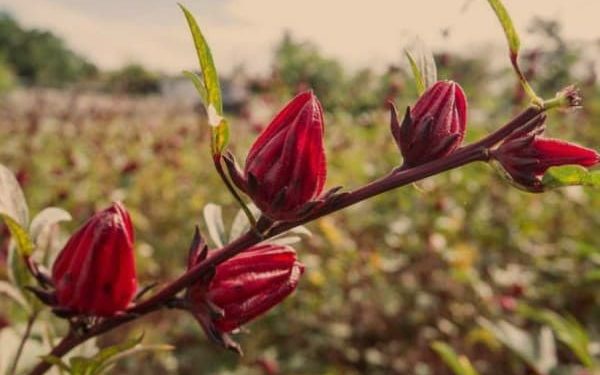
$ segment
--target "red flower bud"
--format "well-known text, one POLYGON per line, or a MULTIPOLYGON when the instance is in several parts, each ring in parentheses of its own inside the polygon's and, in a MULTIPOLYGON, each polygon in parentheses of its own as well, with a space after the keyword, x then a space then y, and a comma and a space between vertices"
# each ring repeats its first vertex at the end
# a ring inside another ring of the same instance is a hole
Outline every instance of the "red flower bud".
POLYGON ((555 166, 570 165, 579 165, 587 168, 600 163, 600 155, 594 150, 561 140, 545 138, 540 136, 544 129, 544 123, 546 116, 542 115, 533 119, 528 127, 535 129, 530 132, 518 132, 508 138, 495 150, 491 151, 491 156, 494 160, 498 161, 507 174, 519 187, 532 192, 540 192, 544 190, 542 178, 548 168, 555 166))
POLYGON ((262 132, 253 144, 247 157, 244 172, 238 171, 231 161, 228 162, 229 171, 235 184, 249 195, 265 215, 275 220, 291 220, 306 213, 307 204, 319 196, 323 189, 326 177, 326 160, 323 141, 324 128, 322 108, 317 98, 310 90, 295 96, 262 132))
POLYGON ((392 134, 404 158, 404 166, 409 168, 432 161, 450 154, 461 144, 466 130, 467 108, 467 101, 464 92, 457 83, 450 81, 438 81, 426 91, 422 95, 412 109, 407 108, 404 118, 400 126, 398 119, 397 112, 393 104, 391 110, 391 128, 392 134))
POLYGON ((131 301, 136 291, 136 275, 134 253, 134 232, 129 215, 122 204, 114 203, 111 207, 94 215, 72 235, 54 263, 52 271, 52 280, 56 291, 57 307, 79 314, 102 316, 109 316, 126 308, 131 301))
MULTIPOLYGON (((192 312, 210 337, 222 343, 229 344, 222 336, 227 333, 256 318, 275 306, 295 290, 304 267, 297 259, 295 250, 291 247, 268 244, 260 244, 224 262, 217 267, 213 278, 209 281, 202 281, 189 289, 188 297, 192 312)), ((191 260, 190 267, 202 259, 193 256, 191 260)))

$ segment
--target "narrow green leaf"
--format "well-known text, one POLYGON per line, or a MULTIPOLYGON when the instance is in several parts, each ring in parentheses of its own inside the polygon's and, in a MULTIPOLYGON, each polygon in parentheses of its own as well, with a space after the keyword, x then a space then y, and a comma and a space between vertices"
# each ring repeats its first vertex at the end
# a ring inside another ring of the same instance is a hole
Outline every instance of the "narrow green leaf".
POLYGON ((473 366, 469 360, 465 356, 459 355, 450 346, 445 343, 440 341, 436 341, 430 346, 442 359, 447 366, 457 375, 478 375, 478 373, 473 366))
POLYGON ((23 226, 15 220, 10 216, 4 213, 0 213, 0 217, 2 217, 12 236, 17 246, 18 251, 21 256, 30 256, 34 249, 34 245, 28 233, 23 226))
POLYGON ((409 61, 415 82, 416 88, 419 95, 421 95, 425 90, 425 85, 423 76, 414 58, 410 52, 409 51, 405 51, 406 56, 409 61))
POLYGON ((520 39, 518 34, 515 28, 512 20, 507 10, 503 4, 501 0, 488 0, 488 1, 495 13, 503 29, 507 39, 511 55, 517 56, 519 52, 520 48, 520 39))
POLYGON ((193 72, 187 71, 182 71, 183 75, 191 80, 200 96, 202 101, 204 105, 208 105, 208 95, 206 87, 204 86, 204 82, 202 77, 201 77, 197 74, 193 72))
POLYGON ((0 164, 0 213, 8 216, 23 227, 27 227, 28 223, 28 209, 23 192, 13 173, 6 167, 0 164))
POLYGON ((174 347, 169 345, 153 345, 143 346, 139 345, 124 351, 112 357, 101 365, 97 369, 93 375, 98 375, 102 374, 118 361, 123 358, 132 356, 140 353, 149 352, 163 352, 170 351, 174 350, 174 347))
POLYGON ((79 356, 74 356, 69 359, 70 369, 70 375, 92 375, 92 366, 94 366, 94 361, 85 357, 79 356))
POLYGON ((421 94, 430 87, 437 81, 437 68, 433 54, 426 44, 419 38, 415 38, 405 50, 406 55, 412 70, 418 93, 421 94))
POLYGON ((144 336, 142 333, 139 337, 125 341, 125 342, 102 349, 99 353, 94 356, 93 359, 97 364, 102 364, 111 358, 122 352, 126 351, 133 348, 142 342, 144 336))
POLYGON ((27 302, 23 307, 30 312, 40 307, 40 303, 34 295, 24 290, 25 286, 32 285, 34 284, 34 280, 25 263, 24 258, 20 255, 16 245, 12 245, 9 251, 7 262, 8 264, 8 275, 10 282, 21 291, 21 294, 27 302))
MULTIPOLYGON (((217 116, 213 116, 213 120, 215 118, 219 120, 211 123, 211 116, 209 115, 209 123, 211 126, 212 131, 211 144, 213 155, 222 154, 222 152, 225 148, 228 143, 229 137, 229 125, 228 121, 219 115, 217 116)), ((211 112, 212 105, 210 105, 208 109, 209 113, 211 112)))
POLYGON ((185 16, 192 35, 198 58, 205 87, 207 92, 208 104, 213 104, 220 115, 222 113, 222 106, 220 86, 216 69, 213 59, 212 54, 207 42, 200 29, 194 17, 185 6, 179 4, 185 16))
POLYGON ((589 171, 585 168, 577 165, 566 165, 568 166, 553 167, 549 168, 544 175, 542 181, 545 188, 555 188, 567 186, 575 186, 577 185, 593 187, 600 187, 600 171, 589 171))
MULTIPOLYGON (((209 124, 211 125, 212 139, 212 149, 213 155, 221 153, 227 144, 229 135, 228 124, 222 117, 223 111, 220 84, 210 48, 194 17, 183 5, 179 4, 185 16, 192 35, 198 58, 202 75, 203 86, 206 92, 204 103, 205 103, 209 117, 209 124), (215 118, 220 118, 220 121, 211 121, 215 118), (214 115, 210 112, 214 112, 217 116, 214 115)), ((198 82, 193 78, 192 79, 201 96, 203 96, 202 85, 198 86, 198 82)))

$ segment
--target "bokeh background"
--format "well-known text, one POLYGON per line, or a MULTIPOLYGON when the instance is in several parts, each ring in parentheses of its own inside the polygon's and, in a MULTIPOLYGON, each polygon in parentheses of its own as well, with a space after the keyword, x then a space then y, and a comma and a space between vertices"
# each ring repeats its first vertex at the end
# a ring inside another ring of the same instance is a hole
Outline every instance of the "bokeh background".
MULTIPOLYGON (((312 235, 295 246, 307 269, 295 295, 236 336, 246 352, 242 359, 210 344, 192 318, 180 312, 159 312, 100 338, 94 345, 102 347, 145 332, 144 343, 171 343, 176 348, 168 353, 138 355, 120 361, 113 374, 473 374, 460 369, 468 360, 480 374, 591 375, 597 370, 600 334, 600 192, 573 187, 538 195, 521 192, 505 182, 491 166, 477 163, 386 194, 308 225, 312 235), (439 353, 441 341, 461 356, 455 367, 439 353)), ((208 202, 221 204, 226 225, 230 225, 238 209, 213 171, 205 113, 192 85, 177 72, 195 67, 195 55, 185 22, 175 3, 162 1, 98 2, 23 0, 0 2, 0 162, 16 173, 33 214, 49 206, 63 207, 74 219, 54 231, 43 251, 53 254, 76 227, 97 210, 116 200, 123 200, 131 212, 137 233, 137 258, 141 284, 172 279, 184 270, 186 252, 195 223, 207 230, 201 211, 208 202)), ((402 161, 388 130, 387 99, 402 107, 415 102, 417 95, 403 52, 418 35, 434 52, 440 78, 458 80, 470 99, 467 141, 474 140, 504 123, 528 103, 510 68, 502 33, 485 1, 370 2, 361 6, 344 2, 298 2, 227 0, 189 3, 210 41, 221 76, 226 110, 232 124, 232 149, 241 161, 254 138, 283 104, 301 89, 313 88, 325 107, 329 187, 341 185, 350 190, 385 174, 402 161)), ((577 83, 584 95, 584 109, 567 113, 557 111, 550 114, 548 134, 598 148, 600 144, 600 89, 597 78, 600 52, 599 1, 505 1, 523 37, 522 67, 540 95, 548 98, 568 84, 577 83)), ((4 332, 22 329, 24 313, 7 299, 0 296, 0 341, 4 332)), ((1 232, 0 277, 6 278, 7 230, 1 232)), ((64 327, 48 315, 58 336, 64 327)))

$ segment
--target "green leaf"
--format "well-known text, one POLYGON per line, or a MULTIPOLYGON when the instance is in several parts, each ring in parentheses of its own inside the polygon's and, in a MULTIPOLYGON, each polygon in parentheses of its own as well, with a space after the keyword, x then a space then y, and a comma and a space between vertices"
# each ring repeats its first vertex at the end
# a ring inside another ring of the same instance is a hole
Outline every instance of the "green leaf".
POLYGON ((416 88, 419 95, 420 95, 437 81, 437 68, 433 54, 421 39, 417 38, 409 48, 405 49, 405 54, 409 62, 415 81, 416 88))
POLYGON ((506 36, 511 54, 512 55, 517 56, 519 52, 520 48, 520 39, 518 34, 515 28, 512 20, 507 10, 504 6, 501 0, 488 0, 497 17, 500 22, 506 36))
POLYGON ((419 95, 421 95, 425 90, 425 85, 423 76, 415 60, 412 55, 409 51, 405 51, 406 56, 409 61, 415 82, 416 88, 419 95))
POLYGON ((103 363, 120 353, 131 349, 142 342, 144 336, 142 333, 139 337, 125 341, 125 342, 115 345, 109 347, 101 350, 100 352, 93 357, 94 361, 102 364, 103 363))
POLYGON ((227 242, 227 236, 225 232, 224 224, 222 216, 222 210, 221 206, 212 203, 208 203, 204 208, 203 213, 206 225, 210 236, 214 243, 218 247, 223 247, 227 242))
POLYGON ((126 353, 140 344, 143 338, 143 334, 137 338, 126 341, 120 344, 114 345, 101 350, 95 355, 91 357, 80 356, 73 356, 69 358, 69 365, 66 365, 64 361, 57 357, 51 356, 52 355, 41 357, 45 360, 54 365, 58 366, 63 370, 72 375, 98 375, 113 363, 110 361, 118 356, 126 353))
POLYGON ((545 188, 555 188, 567 186, 578 186, 576 185, 594 187, 600 187, 600 171, 589 171, 584 167, 577 165, 565 165, 567 166, 552 167, 547 170, 543 177, 542 182, 545 188))
POLYGON ((465 356, 459 355, 454 351, 452 347, 443 342, 437 341, 430 346, 442 359, 447 366, 451 368, 453 372, 457 375, 478 375, 478 373, 473 366, 469 360, 465 356))
POLYGON ((18 251, 21 256, 30 256, 34 249, 34 245, 28 233, 24 227, 10 216, 6 214, 2 213, 0 215, 4 221, 10 232, 17 246, 18 251))
POLYGON ((228 143, 229 134, 228 123, 222 118, 223 112, 220 84, 210 48, 194 17, 183 5, 179 5, 185 16, 192 35, 199 62, 202 76, 202 80, 196 79, 187 74, 183 73, 191 78, 200 94, 203 98, 209 117, 209 124, 211 125, 212 139, 212 151, 213 155, 221 153, 228 143), (201 81, 203 85, 198 85, 201 81))
POLYGON ((103 373, 113 365, 114 363, 123 358, 135 355, 140 353, 147 352, 172 351, 175 347, 168 345, 149 345, 147 346, 137 346, 121 352, 107 360, 103 365, 99 367, 95 373, 95 375, 98 375, 103 373))
POLYGON ((93 370, 92 369, 95 364, 93 360, 80 356, 74 356, 69 359, 70 369, 70 375, 91 375, 93 370))
POLYGON ((34 284, 33 277, 29 271, 22 256, 20 256, 17 246, 12 246, 9 250, 8 258, 7 262, 9 266, 8 269, 8 273, 9 279, 13 285, 17 287, 21 291, 21 295, 25 297, 25 299, 28 303, 24 307, 29 311, 33 310, 40 306, 40 303, 34 295, 24 290, 25 286, 34 284))
POLYGON ((36 215, 31 222, 29 232, 33 243, 38 243, 38 238, 42 232, 52 225, 60 222, 73 220, 72 219, 71 215, 66 211, 60 208, 52 207, 48 207, 43 210, 36 215))
POLYGON ((202 101, 206 106, 208 102, 208 95, 206 87, 204 86, 204 82, 202 77, 193 72, 187 71, 183 71, 183 75, 191 80, 195 87, 201 97, 202 101))
POLYGON ((0 164, 0 214, 8 216, 14 220, 18 224, 23 227, 28 227, 28 209, 23 192, 13 173, 6 167, 0 164))

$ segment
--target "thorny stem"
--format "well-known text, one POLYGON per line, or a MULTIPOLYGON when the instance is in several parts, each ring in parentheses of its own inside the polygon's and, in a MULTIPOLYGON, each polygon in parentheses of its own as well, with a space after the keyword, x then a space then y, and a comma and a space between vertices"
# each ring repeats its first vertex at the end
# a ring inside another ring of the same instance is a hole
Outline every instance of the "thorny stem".
POLYGON ((17 368, 18 363, 23 352, 24 347, 31 333, 32 328, 35 321, 38 315, 38 312, 32 312, 27 322, 26 327, 16 352, 15 357, 10 370, 7 374, 13 375, 16 374, 17 368))
MULTIPOLYGON (((545 109, 535 106, 531 106, 522 112, 509 122, 496 131, 479 141, 464 147, 447 156, 413 168, 394 171, 387 175, 364 186, 341 196, 331 204, 325 205, 300 220, 289 222, 277 223, 262 235, 252 229, 234 241, 219 249, 212 251, 207 258, 190 269, 176 279, 166 285, 152 296, 130 308, 122 314, 105 319, 94 325, 86 333, 66 335, 50 354, 57 357, 61 357, 80 344, 93 337, 97 336, 145 315, 163 308, 180 292, 197 281, 219 264, 258 243, 264 240, 293 228, 373 197, 390 190, 401 187, 431 176, 477 161, 487 161, 489 157, 489 150, 509 135, 525 125, 529 120, 542 113, 545 109)), ((31 371, 29 375, 40 375, 45 373, 52 365, 43 360, 31 371)))

